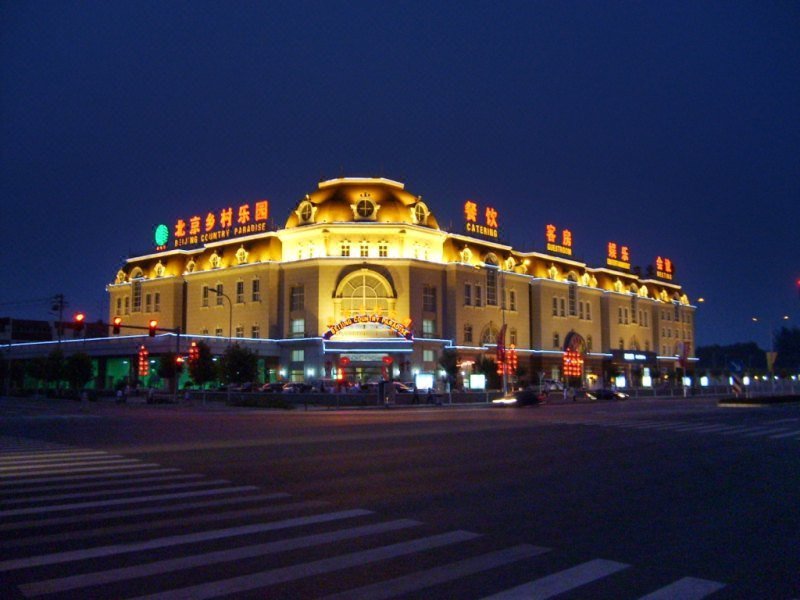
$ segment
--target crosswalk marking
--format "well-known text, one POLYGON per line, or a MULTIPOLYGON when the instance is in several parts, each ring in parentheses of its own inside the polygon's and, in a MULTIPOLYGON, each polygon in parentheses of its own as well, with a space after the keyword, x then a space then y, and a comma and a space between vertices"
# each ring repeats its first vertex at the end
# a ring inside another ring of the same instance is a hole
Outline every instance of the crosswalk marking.
POLYGON ((422 590, 435 585, 455 580, 470 575, 502 566, 528 558, 534 557, 549 551, 545 548, 525 544, 466 559, 456 562, 385 581, 327 596, 320 600, 383 600, 422 590))
POLYGON ((141 542, 94 547, 87 549, 60 552, 30 557, 0 561, 0 572, 4 572, 27 568, 130 553, 204 541, 208 541, 277 530, 317 523, 322 523, 372 514, 372 512, 364 509, 353 509, 304 517, 300 517, 266 523, 260 523, 235 527, 157 538, 141 542))
POLYGON ((218 498, 211 500, 154 506, 142 508, 113 511, 104 511, 100 513, 81 513, 77 515, 4 523, 0 523, 0 531, 11 531, 19 529, 48 527, 99 521, 120 518, 134 517, 199 509, 287 498, 290 494, 284 493, 272 493, 270 494, 242 495, 225 498, 218 498))
POLYGON ((544 600, 592 582, 629 567, 627 564, 601 559, 595 559, 550 575, 543 577, 488 597, 483 600, 544 600))
POLYGON ((78 484, 76 483, 53 485, 30 486, 26 488, 18 488, 11 490, 0 490, 0 495, 8 497, 25 494, 37 494, 70 490, 100 488, 106 486, 112 486, 128 485, 132 483, 153 483, 165 481, 174 481, 201 478, 205 476, 198 474, 174 474, 151 477, 129 478, 124 481, 118 481, 104 480, 78 484))
POLYGON ((137 459, 125 458, 116 458, 98 457, 97 459, 68 462, 49 463, 44 465, 40 464, 29 464, 5 466, 0 467, 0 473, 7 473, 11 475, 25 476, 27 471, 43 471, 66 470, 70 471, 76 467, 91 466, 112 465, 137 463, 142 462, 137 459))
MULTIPOLYGON (((229 484, 229 480, 204 480, 192 482, 175 483, 153 486, 141 486, 110 490, 100 490, 88 491, 70 494, 50 495, 29 497, 21 499, 11 499, 2 501, 4 506, 9 506, 47 501, 47 502, 86 498, 122 495, 136 493, 145 493, 175 489, 187 489, 187 488, 229 484)), ((127 496, 131 500, 135 500, 137 496, 127 496)))
POLYGON ((90 586, 116 582, 192 568, 262 556, 372 535, 422 525, 417 521, 404 519, 344 529, 265 543, 185 556, 174 559, 168 559, 132 566, 41 581, 20 585, 19 588, 28 598, 50 593, 59 593, 90 586))
POLYGON ((258 589, 270 585, 292 581, 300 578, 323 574, 351 567, 361 566, 376 562, 470 540, 479 537, 479 534, 459 530, 427 537, 318 560, 212 582, 158 593, 131 600, 157 599, 166 600, 189 598, 201 600, 224 595, 232 595, 258 589))
POLYGON ((176 468, 156 468, 160 465, 146 464, 133 465, 127 469, 113 472, 69 475, 61 475, 49 477, 24 478, 16 480, 3 481, 2 485, 5 490, 11 486, 38 483, 52 483, 78 481, 84 481, 100 479, 128 477, 144 474, 150 475, 154 474, 173 473, 180 471, 176 468))
POLYGON ((119 457, 119 455, 111 455, 104 451, 74 451, 70 452, 25 453, 11 456, 6 452, 0 459, 0 465, 29 464, 54 462, 67 459, 78 458, 84 459, 94 457, 119 457))
POLYGON ((7 510, 0 511, 0 518, 23 515, 94 508, 146 502, 169 500, 197 496, 204 496, 220 494, 229 494, 237 492, 257 490, 256 486, 237 486, 198 491, 135 497, 131 498, 63 504, 7 510))
MULTIPOLYGON (((154 463, 144 463, 134 464, 139 461, 135 461, 128 464, 109 465, 101 466, 92 466, 61 468, 50 470, 44 470, 29 474, 38 476, 45 475, 52 475, 68 473, 85 473, 105 471, 112 471, 124 469, 129 469, 133 466, 146 467, 155 467, 160 466, 154 463)), ((28 475, 16 474, 0 474, 0 479, 15 478, 19 481, 25 482, 28 475)), ((4 486, 6 481, 2 481, 4 486)))
POLYGON ((286 512, 321 508, 330 504, 324 501, 310 500, 309 501, 293 502, 231 511, 178 517, 130 524, 76 531, 71 531, 27 537, 0 542, 0 548, 7 549, 46 543, 53 543, 74 542, 78 540, 89 539, 106 535, 117 535, 127 533, 143 533, 148 530, 170 527, 194 525, 250 517, 261 517, 286 512))
POLYGON ((699 600, 724 587, 725 584, 713 581, 689 577, 685 577, 665 587, 644 596, 639 600, 699 600))

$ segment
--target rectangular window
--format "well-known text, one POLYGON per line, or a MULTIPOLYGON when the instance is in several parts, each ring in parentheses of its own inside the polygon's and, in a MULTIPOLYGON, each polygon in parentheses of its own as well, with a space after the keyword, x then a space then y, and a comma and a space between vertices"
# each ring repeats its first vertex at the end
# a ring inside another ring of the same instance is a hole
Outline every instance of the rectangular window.
POLYGON ((215 336, 218 337, 222 337, 223 335, 223 331, 221 327, 217 327, 215 330, 215 336))
POLYGON ((236 303, 244 303, 244 281, 236 281, 236 303))
POLYGON ((584 309, 584 302, 579 302, 578 309, 579 307, 579 319, 583 320, 585 318, 584 309))
POLYGON ((383 258, 388 257, 388 245, 384 243, 380 244, 379 245, 379 257, 383 258))
POLYGON ((118 316, 122 314, 122 299, 123 298, 119 297, 116 300, 116 309, 115 314, 118 316))
POLYGON ((629 312, 628 308, 625 308, 623 312, 624 312, 624 324, 628 324, 629 322, 629 312))
POLYGON ((217 290, 216 299, 216 305, 221 306, 224 304, 224 297, 223 295, 224 291, 223 284, 219 282, 216 286, 216 292, 217 290))
POLYGON ((426 285, 423 288, 423 310, 429 312, 435 312, 437 309, 437 304, 436 289, 434 286, 426 285))
POLYGON ((350 246, 349 242, 345 242, 341 244, 341 256, 345 257, 349 257, 350 255, 350 246))
POLYGON ((589 302, 586 302, 586 308, 585 306, 586 314, 586 318, 587 320, 591 320, 592 319, 591 314, 591 306, 589 302))
POLYGON ((132 312, 141 312, 141 303, 142 297, 141 282, 135 281, 132 285, 133 300, 132 305, 132 312))
POLYGON ((252 280, 251 295, 252 301, 256 302, 260 301, 260 279, 256 278, 252 280))
POLYGON ((124 315, 128 315, 130 311, 130 298, 131 297, 127 296, 124 299, 124 315))
POLYGON ((155 292, 154 297, 154 312, 160 312, 160 307, 161 303, 160 298, 160 292, 155 292))
POLYGON ((202 331, 202 335, 208 335, 208 328, 203 328, 202 331))
POLYGON ((464 304, 469 307, 472 303, 472 285, 467 282, 464 286, 464 304))
POLYGON ((483 304, 482 292, 482 288, 480 285, 476 285, 475 288, 475 304, 473 304, 477 307, 481 307, 483 304))
POLYGON ((569 310, 569 316, 577 316, 576 302, 577 304, 577 284, 569 284, 568 290, 569 310))
POLYGON ((432 319, 423 319, 423 337, 434 337, 436 332, 436 320, 432 319))
POLYGON ((152 294, 148 293, 146 294, 145 295, 145 312, 152 312, 152 294))
POLYGON ((560 298, 559 300, 560 314, 561 318, 566 316, 565 307, 565 300, 564 298, 560 298))
POLYGON ((235 333, 235 337, 238 338, 243 338, 244 336, 244 328, 241 324, 236 327, 235 333))
POLYGON ((552 301, 552 316, 558 316, 558 298, 553 296, 552 301))
POLYGON ((618 324, 622 324, 623 322, 623 312, 622 307, 618 307, 618 324))
POLYGON ((301 286, 292 286, 290 289, 290 311, 299 311, 304 310, 304 286, 300 285, 301 286))
POLYGON ((464 327, 464 331, 463 335, 465 344, 466 343, 472 343, 473 341, 473 329, 471 325, 465 325, 464 327))
POLYGON ((291 362, 297 363, 304 362, 304 349, 300 349, 296 350, 291 350, 291 362))
POLYGON ((361 244, 360 249, 360 256, 363 258, 369 257, 369 246, 366 244, 361 244))
POLYGON ((553 336, 553 348, 557 349, 560 348, 560 337, 558 333, 554 333, 553 336))
POLYGON ((497 272, 494 268, 490 267, 486 271, 486 287, 487 285, 486 302, 487 306, 497 306, 497 272))
POLYGON ((516 294, 515 290, 510 290, 509 293, 509 310, 514 311, 518 310, 517 309, 516 298, 516 294))
POLYGON ((208 307, 209 303, 208 298, 209 300, 209 290, 208 286, 204 285, 202 288, 201 293, 201 306, 204 307, 208 307))
POLYGON ((427 349, 423 350, 423 361, 429 363, 435 362, 436 360, 435 352, 432 350, 427 349))
POLYGON ((251 338, 256 339, 260 338, 260 329, 259 325, 253 325, 251 328, 251 338))
POLYGON ((291 337, 305 337, 305 318, 300 318, 298 319, 292 319, 290 327, 291 327, 291 337))
POLYGON ((514 327, 510 329, 509 339, 509 343, 515 346, 517 345, 517 331, 514 327))

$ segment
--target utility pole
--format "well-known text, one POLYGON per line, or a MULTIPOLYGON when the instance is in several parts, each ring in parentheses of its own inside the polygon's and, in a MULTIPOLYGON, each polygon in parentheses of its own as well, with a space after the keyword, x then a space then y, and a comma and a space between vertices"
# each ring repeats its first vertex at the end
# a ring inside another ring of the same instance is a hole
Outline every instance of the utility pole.
POLYGON ((52 310, 54 311, 58 311, 57 336, 58 343, 59 349, 61 344, 63 333, 63 313, 65 305, 64 294, 58 294, 54 296, 52 310))

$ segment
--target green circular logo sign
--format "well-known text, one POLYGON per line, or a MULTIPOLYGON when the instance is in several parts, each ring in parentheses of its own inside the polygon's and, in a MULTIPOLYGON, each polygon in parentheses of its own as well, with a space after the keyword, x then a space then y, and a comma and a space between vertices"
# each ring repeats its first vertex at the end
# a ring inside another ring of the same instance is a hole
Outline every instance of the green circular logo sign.
POLYGON ((167 226, 163 224, 161 224, 156 227, 154 236, 155 242, 157 246, 161 246, 165 245, 168 241, 169 237, 169 230, 167 226))

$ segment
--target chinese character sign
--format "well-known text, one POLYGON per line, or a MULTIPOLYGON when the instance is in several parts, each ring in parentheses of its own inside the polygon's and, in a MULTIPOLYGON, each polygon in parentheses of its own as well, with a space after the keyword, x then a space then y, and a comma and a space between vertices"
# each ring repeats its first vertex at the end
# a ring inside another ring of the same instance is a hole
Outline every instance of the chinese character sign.
POLYGON ((561 230, 560 243, 559 242, 558 230, 556 226, 552 224, 547 224, 545 228, 546 249, 550 252, 571 256, 572 254, 573 236, 571 230, 567 229, 561 230))
POLYGON ((225 207, 215 211, 208 211, 205 216, 194 215, 176 220, 174 228, 174 246, 179 247, 193 245, 245 235, 267 231, 268 209, 269 204, 268 200, 259 200, 254 202, 225 207))
POLYGON ((608 266, 629 270, 631 268, 629 247, 615 242, 608 242, 607 247, 607 253, 606 262, 608 266))
POLYGON ((674 275, 674 266, 671 259, 659 256, 655 259, 656 273, 656 277, 667 280, 672 280, 674 275))
POLYGON ((487 206, 482 209, 475 201, 467 200, 464 204, 464 208, 465 228, 468 233, 494 238, 498 238, 498 212, 493 207, 487 206), (479 215, 483 216, 483 221, 479 223, 479 215))

